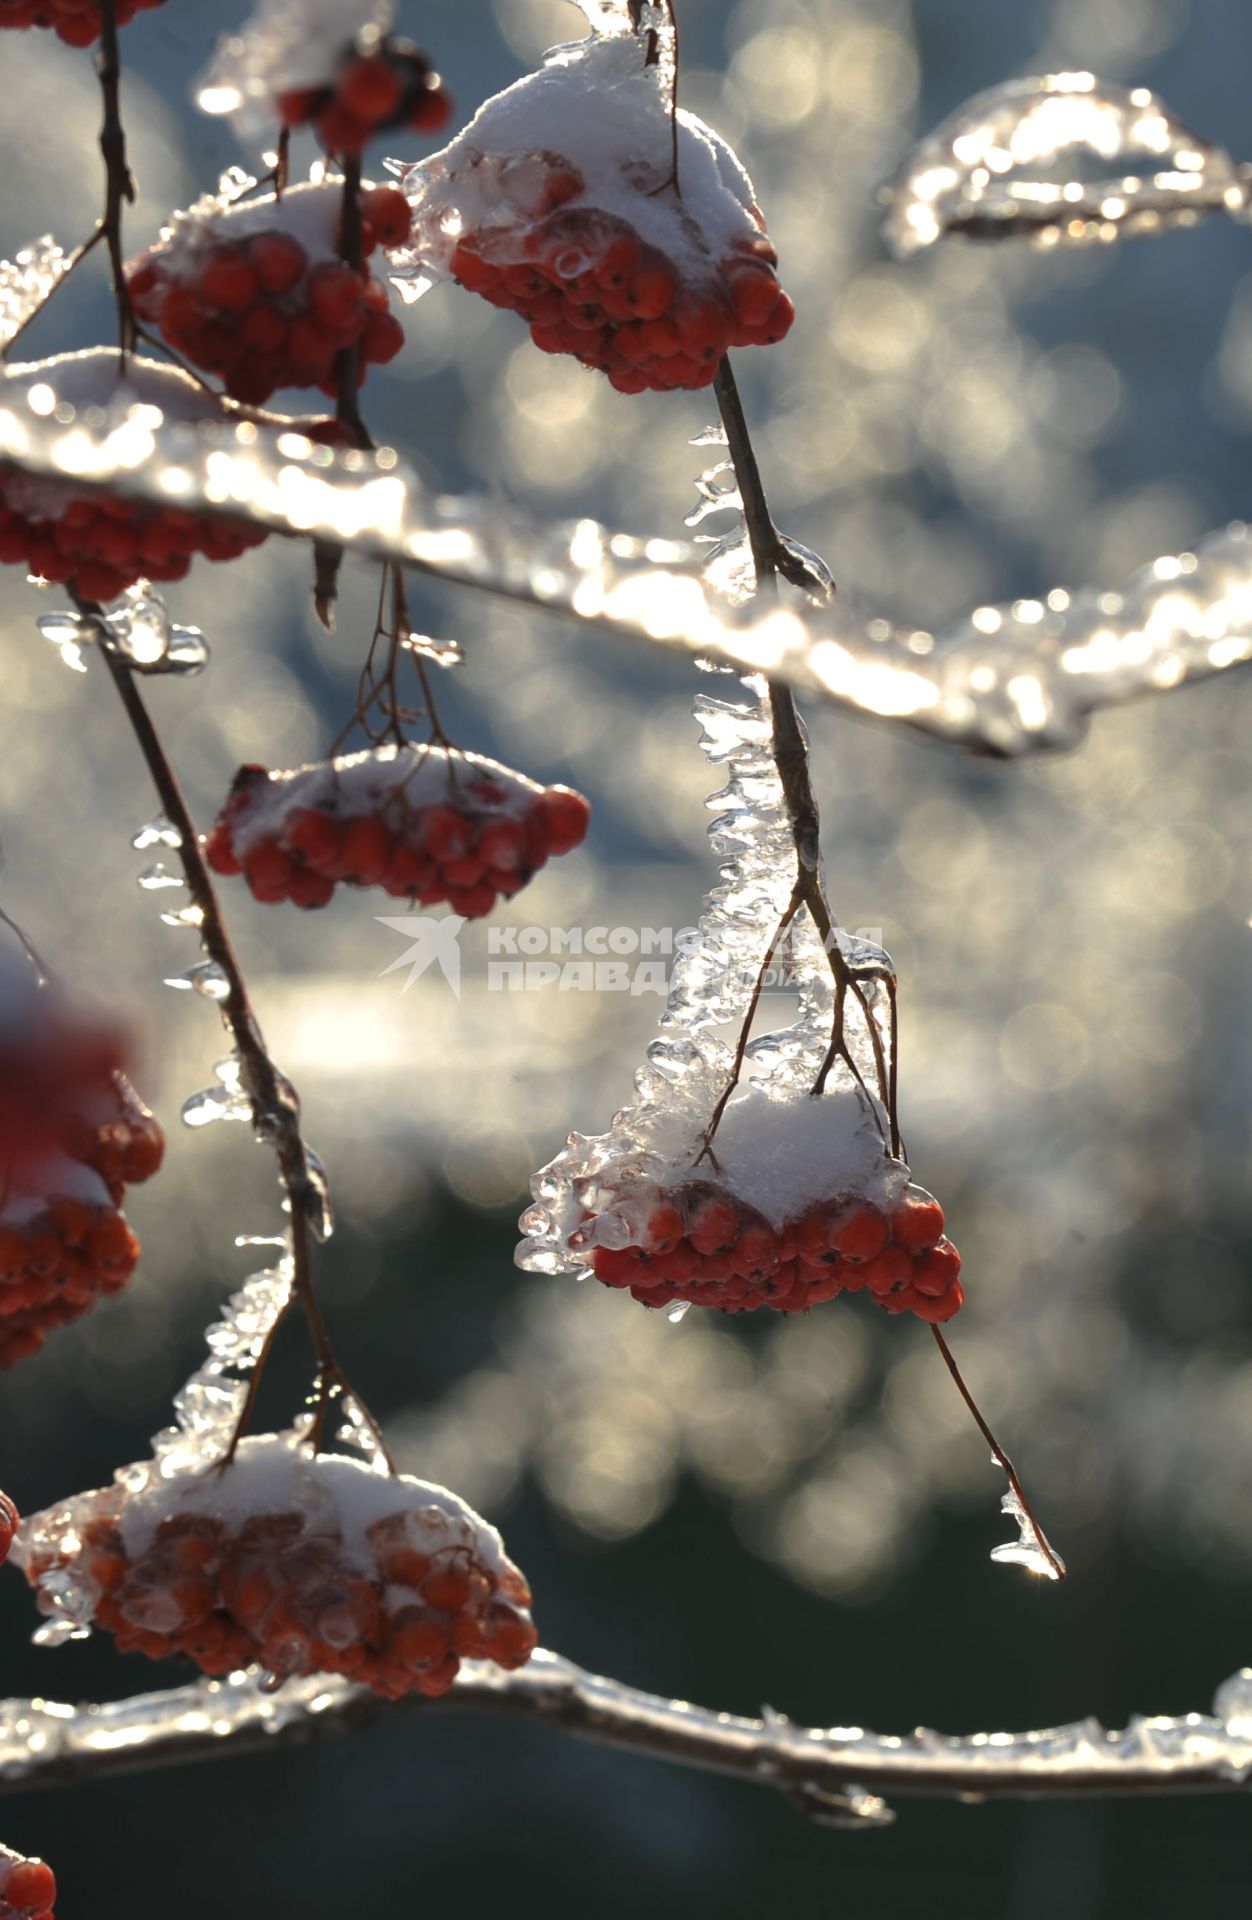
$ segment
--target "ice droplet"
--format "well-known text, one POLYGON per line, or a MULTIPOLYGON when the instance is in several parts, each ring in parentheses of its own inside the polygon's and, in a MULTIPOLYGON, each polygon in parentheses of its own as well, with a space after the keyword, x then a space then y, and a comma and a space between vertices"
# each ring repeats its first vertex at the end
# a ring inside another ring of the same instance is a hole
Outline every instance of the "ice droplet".
POLYGON ((324 1244, 334 1233, 334 1216, 327 1176, 323 1162, 315 1152, 306 1146, 305 1153, 309 1195, 306 1211, 310 1228, 317 1240, 324 1244))
POLYGON ((203 925, 204 917, 203 909, 195 903, 190 903, 173 912, 163 912, 160 917, 163 923, 172 927, 198 929, 203 925))
POLYGON ((463 665, 464 655, 459 643, 451 639, 446 639, 410 632, 405 635, 402 645, 406 650, 445 669, 463 665))
POLYGON ((146 851, 155 846, 176 850, 182 846, 182 836, 178 828, 163 815, 146 824, 132 837, 131 846, 138 851, 146 851))
POLYGON ((172 631, 168 648, 159 669, 171 675, 190 677, 202 671, 209 662, 210 652, 206 638, 199 628, 176 626, 172 631))
POLYGON ((162 864, 158 863, 138 875, 138 885, 145 890, 156 890, 186 885, 182 875, 173 873, 162 864))
POLYGON ((73 670, 83 672, 87 671, 82 649, 94 639, 94 625, 72 612, 58 612, 38 616, 36 620, 37 629, 42 637, 58 648, 64 664, 73 670))
POLYGON ((224 1002, 229 996, 230 986, 227 977, 216 961, 206 960, 186 970, 182 974, 166 978, 163 983, 178 990, 193 990, 218 1003, 224 1002))
POLYGON ((1214 1697, 1213 1708, 1215 1717, 1223 1723, 1226 1731, 1232 1738, 1252 1740, 1252 1668, 1244 1667, 1220 1685, 1214 1697))
POLYGON ((248 1120, 251 1116, 248 1103, 221 1087, 202 1089, 188 1097, 181 1108, 181 1120, 190 1128, 199 1129, 218 1121, 248 1120))
POLYGON ((1055 1581, 1063 1577, 1066 1570, 1064 1562, 1026 1513, 1015 1491, 1010 1487, 1001 1498, 1001 1513, 1017 1522, 1020 1538, 992 1549, 990 1557, 994 1563, 1019 1565, 1032 1573, 1055 1581))
POLYGON ((688 1300, 675 1303, 668 1311, 667 1318, 671 1324, 679 1324, 688 1314, 691 1304, 688 1300))
POLYGON ((109 607, 105 616, 109 630, 119 652, 135 667, 141 670, 152 670, 163 662, 170 644, 171 628, 168 611, 163 600, 143 581, 127 589, 124 596, 109 607))

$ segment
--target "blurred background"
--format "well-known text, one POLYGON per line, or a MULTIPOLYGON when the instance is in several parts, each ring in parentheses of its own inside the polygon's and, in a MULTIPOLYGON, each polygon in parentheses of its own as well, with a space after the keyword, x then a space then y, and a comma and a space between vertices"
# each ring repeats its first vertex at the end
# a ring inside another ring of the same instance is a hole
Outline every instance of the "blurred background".
MULTIPOLYGON (((1061 1590, 989 1565, 1001 1487, 925 1333, 847 1302, 791 1323, 652 1318, 619 1295, 514 1271, 515 1219, 530 1177, 573 1127, 599 1131, 631 1088, 659 1003, 619 994, 485 991, 486 928, 465 935, 465 992, 383 973, 402 948, 365 894, 308 917, 227 886, 227 905, 271 1046, 302 1090, 309 1135, 330 1166, 340 1230, 317 1264, 343 1355, 409 1470, 452 1485, 496 1519, 533 1583, 544 1644, 637 1685, 752 1714, 765 1702, 801 1721, 964 1731, 1207 1708, 1214 1686, 1252 1654, 1252 1307, 1248 1284, 1249 957, 1247 683, 1236 677, 1100 718, 1080 752, 1024 766, 987 765, 828 710, 809 713, 833 899, 846 925, 881 928, 903 982, 902 1114, 916 1174, 942 1197, 969 1281, 953 1346, 1072 1569, 1061 1590)), ((1076 255, 943 246, 902 268, 883 253, 874 196, 913 140, 973 92, 1013 73, 1081 67, 1158 89, 1193 128, 1245 157, 1252 13, 1234 0, 682 0, 685 100, 737 144, 757 183, 800 318, 784 348, 740 355, 740 376, 777 517, 828 558, 848 599, 929 629, 982 600, 1106 582, 1245 511, 1252 408, 1252 255, 1233 223, 1076 255)), ((773 1795, 568 1742, 527 1726, 428 1711, 310 1751, 7 1800, 3 1837, 55 1862, 65 1916, 307 1914, 541 1903, 551 1915, 913 1911, 964 1920, 1153 1915, 1247 1889, 1247 1810, 1236 1801, 979 1809, 905 1802, 890 1833, 822 1832, 773 1795)), ((30 1511, 144 1456, 219 1300, 249 1269, 232 1236, 274 1230, 273 1168, 240 1127, 183 1130, 177 1112, 225 1050, 211 1005, 159 985, 196 958, 193 935, 164 927, 128 842, 155 807, 104 678, 68 674, 32 624, 51 606, 12 572, 0 581, 2 897, 62 973, 110 994, 130 1018, 171 1147, 163 1177, 131 1197, 145 1258, 128 1292, 2 1382, 2 1483, 30 1511)), ((416 587, 417 622, 462 642, 467 665, 438 684, 453 737, 592 796, 593 834, 491 924, 687 926, 711 878, 690 666, 500 605, 416 587)), ((710 410, 702 396, 622 398, 571 361, 541 357, 515 320, 449 287, 405 311, 407 350, 366 388, 366 413, 438 482, 649 533, 680 531, 710 410)), ((170 591, 176 617, 206 627, 214 658, 202 679, 152 686, 152 701, 199 818, 209 821, 240 761, 290 765, 323 752, 346 716, 373 618, 376 570, 350 561, 335 635, 312 621, 307 550, 277 541, 170 591)), ((50 229, 69 246, 95 218, 97 97, 90 61, 42 33, 6 34, 0 253, 50 229)), ((244 153, 188 99, 215 37, 247 9, 169 3, 124 33, 126 115, 141 192, 128 232, 136 248, 244 153)), ((398 13, 435 56, 465 113, 582 25, 566 0, 431 0, 398 13)), ((16 1574, 0 1582, 3 1693, 116 1698, 167 1676, 97 1640, 54 1653, 29 1648, 30 1600, 16 1574)), ((27 337, 32 356, 110 338, 109 300, 88 268, 27 337)), ((266 1394, 276 1424, 290 1417, 309 1367, 295 1337, 266 1394)))

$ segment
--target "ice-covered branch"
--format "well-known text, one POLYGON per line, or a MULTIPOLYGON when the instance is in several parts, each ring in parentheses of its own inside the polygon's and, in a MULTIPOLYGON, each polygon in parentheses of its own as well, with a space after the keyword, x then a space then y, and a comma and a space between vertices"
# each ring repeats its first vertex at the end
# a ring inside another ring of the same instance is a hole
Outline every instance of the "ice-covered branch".
POLYGON ((1135 234, 1157 233, 1221 210, 1246 220, 1252 187, 1252 168, 1237 163, 1224 150, 1196 137, 1146 88, 1128 90, 1081 72, 1015 79, 974 96, 912 151, 885 193, 887 238, 897 254, 903 257, 954 233, 982 239, 1026 238, 1041 246, 1112 241, 1135 234))
MULTIPOLYGON (((148 363, 132 362, 130 383, 115 374, 80 385, 83 362, 95 354, 12 368, 0 381, 0 457, 35 475, 73 479, 75 488, 110 485, 141 498, 214 511, 406 562, 449 582, 475 587, 657 644, 759 671, 867 715, 895 721, 952 743, 1006 756, 1077 743, 1092 711, 1208 676, 1252 658, 1252 536, 1241 522, 1209 536, 1191 552, 1157 560, 1116 591, 1056 589, 1043 598, 978 609, 940 633, 895 627, 842 604, 731 608, 703 579, 703 550, 687 543, 615 533, 590 520, 550 524, 487 495, 447 496, 425 489, 393 448, 336 453, 275 420, 216 407, 212 419, 190 380, 173 406, 132 385, 148 363)), ((166 387, 180 376, 161 368, 166 387)))
MULTIPOLYGON (((1212 1713, 1133 1719, 1124 1731, 1107 1731, 1095 1720, 1019 1734, 993 1732, 950 1737, 922 1729, 897 1738, 850 1727, 808 1728, 767 1709, 761 1719, 743 1718, 653 1696, 593 1675, 552 1653, 540 1651, 518 1672, 469 1661, 439 1707, 502 1712, 618 1748, 779 1789, 816 1816, 862 1823, 884 1817, 880 1794, 987 1799, 1247 1792, 1252 1775, 1252 1670, 1246 1668, 1219 1688, 1212 1713)), ((0 1788, 19 1791, 306 1742, 322 1733, 351 1731, 410 1706, 428 1714, 431 1701, 386 1703, 364 1689, 335 1678, 297 1680, 268 1695, 249 1676, 237 1675, 111 1703, 76 1707, 42 1700, 11 1700, 0 1706, 0 1788)))

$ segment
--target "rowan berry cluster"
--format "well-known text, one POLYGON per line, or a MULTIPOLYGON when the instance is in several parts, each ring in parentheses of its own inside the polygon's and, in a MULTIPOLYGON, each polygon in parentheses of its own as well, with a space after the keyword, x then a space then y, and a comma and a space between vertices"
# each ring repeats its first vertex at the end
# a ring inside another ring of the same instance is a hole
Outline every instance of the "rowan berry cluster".
POLYGON ((763 1307, 786 1313, 801 1312, 845 1292, 867 1291, 875 1304, 893 1315, 909 1311, 932 1323, 949 1320, 963 1305, 959 1253, 943 1234, 944 1218, 940 1204, 920 1186, 910 1184, 888 1209, 853 1195, 814 1206, 777 1230, 758 1212, 712 1181, 692 1179, 670 1188, 657 1188, 632 1198, 644 1224, 637 1245, 592 1245, 588 1256, 593 1272, 606 1286, 625 1289, 645 1305, 662 1308, 680 1302, 740 1313, 763 1307))
MULTIPOLYGON (((0 0, 0 29, 25 29, 35 27, 52 29, 69 46, 84 48, 94 44, 101 34, 101 17, 98 0, 0 0)), ((138 12, 162 5, 165 0, 116 0, 117 25, 128 25, 138 12)))
POLYGON ((423 53, 412 43, 385 37, 365 53, 350 46, 343 51, 333 78, 317 87, 282 93, 277 102, 283 123, 291 128, 311 126, 328 152, 355 155, 378 133, 404 127, 423 134, 437 133, 451 118, 452 102, 439 76, 423 53))
POLYGON ((286 1438, 268 1436, 243 1442, 230 1466, 152 1479, 134 1494, 115 1484, 27 1522, 19 1552, 44 1612, 57 1611, 52 1589, 69 1578, 90 1609, 90 1621, 111 1633, 119 1649, 157 1659, 185 1653, 208 1675, 219 1676, 257 1662, 277 1679, 324 1672, 346 1675, 386 1697, 447 1692, 463 1658, 486 1659, 508 1669, 525 1665, 536 1644, 528 1586, 488 1524, 447 1491, 404 1476, 380 1477, 352 1459, 300 1454, 286 1438))
POLYGON ((196 555, 219 561, 232 560, 265 541, 265 530, 243 521, 97 492, 84 492, 61 480, 28 477, 15 469, 0 469, 0 564, 24 564, 33 575, 69 585, 85 599, 109 602, 140 578, 166 583, 183 579, 196 555))
POLYGON ((27 1858, 0 1845, 0 1920, 52 1920, 57 1888, 54 1872, 44 1861, 36 1858, 27 1858))
POLYGON ((449 271, 461 285, 499 307, 515 311, 528 323, 534 344, 548 354, 573 354, 582 364, 605 373, 617 391, 696 389, 711 385, 721 358, 731 347, 771 344, 784 339, 794 319, 794 306, 776 279, 777 255, 765 233, 734 238, 731 251, 696 282, 665 252, 643 239, 626 217, 580 202, 586 184, 578 170, 555 155, 537 155, 503 168, 488 157, 475 165, 477 193, 490 208, 506 195, 535 209, 519 248, 516 235, 503 244, 498 225, 463 234, 452 254, 449 271))
POLYGON ((338 884, 381 888, 390 895, 431 905, 446 902, 467 919, 490 914, 498 897, 515 895, 550 857, 570 851, 584 839, 590 812, 586 799, 567 787, 542 787, 489 759, 436 746, 388 746, 291 771, 271 773, 260 767, 243 767, 205 847, 209 865, 220 874, 244 874, 255 899, 314 908, 328 904, 338 884))
POLYGON ((3 1024, 0 1033, 0 1161, 4 1195, 0 1203, 0 1367, 10 1366, 40 1350, 49 1331, 85 1315, 99 1295, 120 1291, 133 1272, 141 1249, 121 1210, 127 1186, 149 1179, 160 1167, 164 1146, 161 1128, 119 1070, 123 1052, 119 1036, 72 1014, 47 987, 6 979, 3 1024))
MULTIPOLYGON (((347 348, 359 348, 359 381, 369 365, 389 363, 404 345, 403 329, 390 311, 385 287, 365 265, 359 272, 338 258, 341 183, 325 182, 294 187, 281 196, 234 204, 206 216, 185 216, 127 270, 127 284, 137 315, 158 328, 166 343, 203 371, 221 376, 228 395, 249 405, 261 405, 279 388, 313 386, 331 395, 336 391, 335 359, 347 348)), ((396 187, 367 187, 360 197, 363 256, 404 243, 412 217, 405 197, 396 187)))

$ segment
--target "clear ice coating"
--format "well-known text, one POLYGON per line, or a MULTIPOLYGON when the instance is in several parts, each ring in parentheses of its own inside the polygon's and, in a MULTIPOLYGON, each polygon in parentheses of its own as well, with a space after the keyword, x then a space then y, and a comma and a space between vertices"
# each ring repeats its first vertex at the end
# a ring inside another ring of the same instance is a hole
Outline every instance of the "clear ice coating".
POLYGON ((902 628, 846 605, 729 605, 698 544, 615 533, 590 520, 555 524, 538 521, 494 497, 433 495, 391 448, 335 454, 274 419, 244 419, 226 407, 205 421, 203 395, 173 369, 159 367, 142 393, 118 379, 116 354, 100 349, 0 375, 0 456, 30 473, 115 483, 128 494, 231 515, 419 565, 428 572, 701 658, 772 675, 859 712, 894 720, 941 739, 1008 756, 1076 744, 1092 711, 1228 670, 1252 659, 1252 535, 1241 521, 1142 568, 1117 590, 1058 588, 1040 598, 979 607, 940 632, 902 628))
POLYGON ((166 978, 164 984, 179 990, 194 991, 215 1002, 222 1003, 229 997, 230 983, 224 971, 216 961, 206 960, 194 964, 179 975, 166 978))
POLYGON ((193 1093, 183 1103, 181 1117, 185 1125, 195 1130, 220 1121, 252 1121, 252 1103, 243 1085, 241 1065, 237 1055, 233 1054, 216 1064, 215 1071, 217 1085, 193 1093))
POLYGON ((1252 168, 1236 164, 1224 150, 1196 137, 1146 87, 1129 90, 1080 72, 1014 79, 979 94, 959 108, 911 152, 892 184, 884 190, 886 236, 901 258, 954 233, 979 238, 1025 237, 1040 245, 1107 242, 1132 234, 1155 233, 1220 210, 1245 218, 1252 186, 1252 168))
MULTIPOLYGON (((947 1795, 1115 1795, 1133 1791, 1240 1790, 1252 1779, 1252 1731, 1217 1715, 1135 1717, 1125 1729, 1108 1731, 1093 1719, 1029 1732, 986 1731, 953 1737, 922 1730, 902 1736, 881 1735, 855 1726, 809 1727, 772 1713, 758 1721, 637 1692, 540 1648, 525 1667, 511 1674, 474 1660, 465 1663, 449 1698, 489 1710, 495 1705, 558 1720, 563 1706, 609 1739, 664 1758, 686 1757, 763 1781, 847 1796, 851 1812, 863 1795, 867 1817, 881 1821, 881 1796, 899 1790, 947 1795)), ((277 1693, 267 1693, 251 1671, 106 1703, 77 1706, 41 1699, 9 1699, 0 1704, 0 1775, 11 1783, 104 1772, 124 1754, 157 1764, 164 1751, 186 1757, 189 1740, 208 1754, 288 1729, 358 1725, 364 1690, 334 1676, 294 1677, 277 1693)), ((1247 1684, 1247 1669, 1217 1692, 1247 1684)), ((75 1633, 72 1617, 65 1619, 66 1638, 75 1633)))
MULTIPOLYGON (((695 937, 674 955, 667 1005, 644 1066, 636 1076, 636 1097, 600 1136, 571 1135, 563 1151, 534 1177, 517 1262, 533 1271, 587 1275, 593 1248, 643 1244, 644 1220, 656 1193, 692 1177, 723 1184, 778 1229, 815 1201, 857 1193, 883 1201, 907 1180, 907 1170, 891 1155, 876 1066, 890 1051, 889 1006, 884 980, 866 972, 862 1005, 848 995, 843 1031, 851 1062, 829 1059, 835 1003, 831 958, 805 909, 796 914, 772 958, 770 941, 791 904, 797 876, 797 848, 773 752, 773 723, 764 680, 743 681, 744 700, 731 701, 700 694, 694 704, 705 755, 724 782, 707 804, 717 813, 709 831, 721 878, 704 903, 695 937), (793 1024, 748 1040, 738 1089, 721 1116, 712 1160, 702 1153, 711 1119, 731 1083, 738 1033, 752 1012, 766 962, 784 967, 800 1007, 793 1024)), ((710 568, 725 572, 725 555, 736 555, 735 589, 750 593, 753 577, 733 470, 721 461, 697 480, 697 494, 709 512, 734 514, 730 529, 711 543, 710 568)), ((889 975, 890 961, 880 949, 842 945, 849 962, 889 975)))
POLYGON ((71 264, 73 256, 67 255, 51 234, 45 234, 17 252, 13 260, 0 261, 0 354, 5 349, 51 294, 71 264))
POLYGON ((36 627, 41 636, 58 650, 64 664, 72 670, 82 672, 87 670, 83 649, 94 642, 96 635, 95 623, 71 611, 39 615, 36 619, 36 627))
POLYGON ((1032 1573, 1055 1581, 1063 1577, 1066 1571, 1064 1562, 1025 1511, 1016 1492, 1011 1486, 1001 1498, 1001 1512, 1018 1526, 1018 1538, 991 1549, 990 1558, 994 1563, 1019 1565, 1032 1573))

